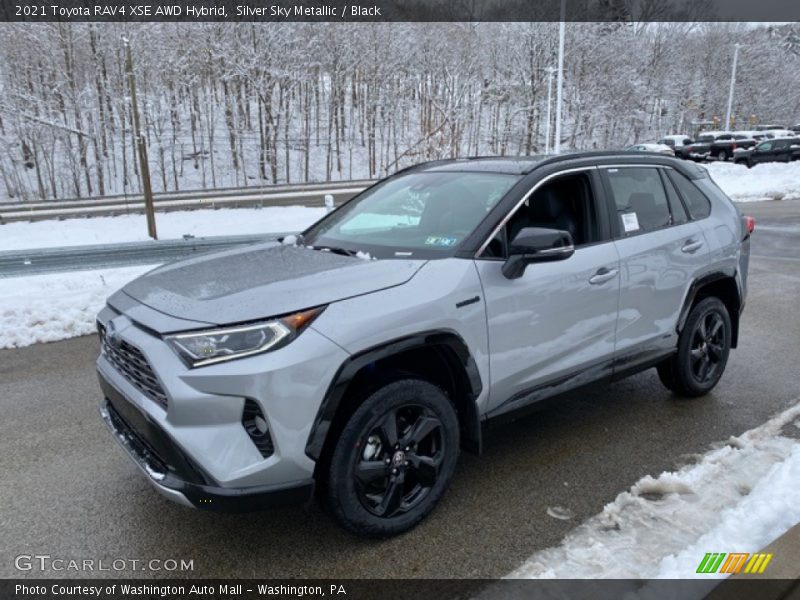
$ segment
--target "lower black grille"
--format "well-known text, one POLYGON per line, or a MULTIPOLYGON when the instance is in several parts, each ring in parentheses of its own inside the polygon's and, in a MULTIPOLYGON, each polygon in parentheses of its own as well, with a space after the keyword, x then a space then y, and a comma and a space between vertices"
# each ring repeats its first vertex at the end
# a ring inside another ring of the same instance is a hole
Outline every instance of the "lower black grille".
POLYGON ((123 340, 116 340, 114 344, 109 340, 104 327, 98 324, 98 330, 101 340, 103 353, 110 363, 132 384, 147 397, 156 402, 166 410, 168 406, 168 399, 162 387, 145 356, 139 349, 123 340))
POLYGON ((122 437, 123 446, 127 446, 130 450, 134 452, 139 462, 146 464, 154 473, 166 474, 168 469, 165 463, 157 453, 139 436, 137 432, 128 425, 110 402, 108 402, 105 407, 108 412, 108 416, 116 434, 122 437))
POLYGON ((267 422, 261 409, 257 403, 251 399, 246 399, 243 412, 242 420, 242 424, 253 442, 263 457, 266 458, 270 456, 274 453, 274 448, 272 439, 268 429, 267 422))

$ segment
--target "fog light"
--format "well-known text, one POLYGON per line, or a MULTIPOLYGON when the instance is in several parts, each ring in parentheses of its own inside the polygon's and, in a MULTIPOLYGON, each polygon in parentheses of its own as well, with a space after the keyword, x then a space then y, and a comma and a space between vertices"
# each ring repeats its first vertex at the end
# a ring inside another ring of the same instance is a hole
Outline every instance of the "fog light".
POLYGON ((266 419, 259 405, 253 399, 246 399, 244 406, 242 418, 242 424, 254 444, 264 458, 271 456, 274 452, 273 442, 271 437, 266 419))
POLYGON ((260 416, 256 416, 254 420, 255 426, 259 433, 263 434, 267 432, 267 424, 265 420, 260 416))

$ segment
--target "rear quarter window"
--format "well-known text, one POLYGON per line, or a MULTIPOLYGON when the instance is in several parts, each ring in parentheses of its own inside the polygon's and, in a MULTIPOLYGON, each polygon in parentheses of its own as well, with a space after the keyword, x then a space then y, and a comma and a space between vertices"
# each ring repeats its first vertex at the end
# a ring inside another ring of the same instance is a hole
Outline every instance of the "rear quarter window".
POLYGON ((705 218, 710 215, 711 209, 711 205, 710 201, 700 189, 690 180, 680 173, 671 170, 669 176, 682 198, 691 218, 696 220, 705 218))

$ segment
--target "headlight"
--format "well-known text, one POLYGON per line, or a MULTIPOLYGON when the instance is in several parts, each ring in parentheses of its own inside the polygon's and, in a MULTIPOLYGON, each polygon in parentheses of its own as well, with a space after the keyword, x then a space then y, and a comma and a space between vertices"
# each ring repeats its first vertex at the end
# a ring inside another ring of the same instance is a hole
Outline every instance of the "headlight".
POLYGON ((191 367, 197 367, 245 357, 270 351, 289 343, 322 312, 323 308, 315 308, 281 318, 260 323, 167 336, 165 339, 172 349, 191 367))

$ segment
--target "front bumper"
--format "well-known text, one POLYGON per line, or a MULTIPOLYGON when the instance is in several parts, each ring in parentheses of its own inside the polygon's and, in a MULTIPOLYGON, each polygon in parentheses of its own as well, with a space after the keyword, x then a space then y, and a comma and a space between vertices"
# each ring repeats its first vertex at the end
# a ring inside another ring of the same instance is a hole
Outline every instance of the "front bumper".
MULTIPOLYGON (((289 345, 272 352, 190 370, 155 331, 108 306, 97 316, 103 349, 96 364, 104 399, 103 415, 118 441, 132 437, 117 432, 131 433, 141 444, 122 444, 159 492, 180 503, 205 508, 259 508, 308 499, 315 463, 304 452, 316 414, 332 378, 348 354, 310 327, 289 345), (113 328, 113 339, 107 340, 108 328, 113 328)), ((136 313, 145 323, 158 321, 145 306, 139 305, 136 313)))
POLYGON ((158 492, 169 499, 188 507, 229 512, 242 512, 308 502, 313 497, 314 484, 313 479, 282 485, 225 488, 208 484, 208 476, 177 448, 160 428, 130 403, 100 376, 100 381, 105 397, 100 410, 102 419, 116 439, 158 492))

